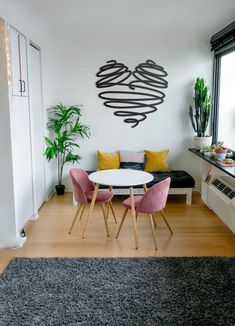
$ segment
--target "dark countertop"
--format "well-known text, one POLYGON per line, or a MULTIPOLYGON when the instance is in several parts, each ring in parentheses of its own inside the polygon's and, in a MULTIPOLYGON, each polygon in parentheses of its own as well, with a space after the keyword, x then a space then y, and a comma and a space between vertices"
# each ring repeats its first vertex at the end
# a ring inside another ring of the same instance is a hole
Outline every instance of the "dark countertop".
POLYGON ((190 153, 191 152, 200 158, 215 166, 216 168, 220 169, 220 170, 234 178, 235 178, 235 167, 225 167, 219 164, 216 160, 204 155, 201 153, 199 152, 201 151, 194 148, 189 148, 190 153))

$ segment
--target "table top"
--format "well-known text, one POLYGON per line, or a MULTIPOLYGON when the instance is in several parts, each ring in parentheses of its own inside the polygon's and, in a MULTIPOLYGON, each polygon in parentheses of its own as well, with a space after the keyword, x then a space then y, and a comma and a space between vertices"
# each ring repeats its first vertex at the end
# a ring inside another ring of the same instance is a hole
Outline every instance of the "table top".
POLYGON ((198 150, 194 148, 189 148, 190 153, 191 152, 202 159, 213 165, 217 168, 234 178, 235 178, 235 167, 226 167, 219 164, 216 160, 204 155, 198 150))
POLYGON ((153 176, 149 173, 143 171, 130 169, 110 169, 108 170, 103 170, 91 173, 89 176, 89 180, 95 183, 96 183, 108 186, 124 186, 128 187, 146 184, 147 183, 153 180, 153 176))

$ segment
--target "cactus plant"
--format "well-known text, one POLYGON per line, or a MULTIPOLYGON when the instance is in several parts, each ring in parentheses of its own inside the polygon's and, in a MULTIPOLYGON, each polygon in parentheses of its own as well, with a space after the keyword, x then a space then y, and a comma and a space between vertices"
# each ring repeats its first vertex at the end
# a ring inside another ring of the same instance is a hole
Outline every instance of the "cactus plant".
POLYGON ((190 104, 189 109, 189 115, 191 120, 192 126, 198 137, 205 137, 211 113, 212 106, 211 102, 211 98, 208 94, 208 88, 205 83, 204 79, 198 77, 196 80, 194 87, 194 95, 195 93, 194 102, 194 109, 190 104))

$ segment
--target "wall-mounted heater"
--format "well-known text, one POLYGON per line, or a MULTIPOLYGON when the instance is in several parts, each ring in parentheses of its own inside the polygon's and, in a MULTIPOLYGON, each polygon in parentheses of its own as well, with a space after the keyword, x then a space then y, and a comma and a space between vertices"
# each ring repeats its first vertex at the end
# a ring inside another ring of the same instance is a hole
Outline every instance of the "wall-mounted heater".
POLYGON ((208 205, 223 221, 235 234, 235 179, 228 176, 222 176, 217 178, 213 179, 208 188, 208 205))

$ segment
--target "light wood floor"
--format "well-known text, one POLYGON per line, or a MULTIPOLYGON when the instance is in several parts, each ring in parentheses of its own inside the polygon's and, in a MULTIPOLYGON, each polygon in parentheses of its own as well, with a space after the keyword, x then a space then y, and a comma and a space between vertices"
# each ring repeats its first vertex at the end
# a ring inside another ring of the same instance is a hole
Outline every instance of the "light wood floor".
POLYGON ((13 257, 78 257, 85 256, 114 257, 123 256, 127 257, 142 256, 212 256, 216 255, 221 256, 235 256, 235 236, 223 223, 218 217, 203 204, 198 193, 193 193, 193 202, 191 206, 185 205, 185 196, 170 196, 168 202, 165 213, 174 233, 172 237, 159 214, 157 221, 156 233, 158 248, 157 252, 154 248, 149 221, 146 215, 140 215, 138 218, 139 250, 135 250, 134 241, 132 219, 131 212, 127 217, 122 229, 118 241, 115 237, 123 210, 122 201, 124 197, 118 197, 114 198, 114 207, 118 220, 118 224, 115 224, 111 215, 108 221, 110 237, 106 237, 104 223, 101 208, 97 204, 92 217, 89 222, 86 234, 85 239, 81 238, 84 222, 84 215, 82 221, 77 222, 70 236, 68 232, 77 208, 72 205, 72 193, 66 193, 65 196, 58 196, 54 195, 49 202, 45 203, 40 210, 40 217, 35 221, 29 221, 25 228, 27 239, 22 249, 4 249, 0 250, 0 271, 1 273, 13 257))

